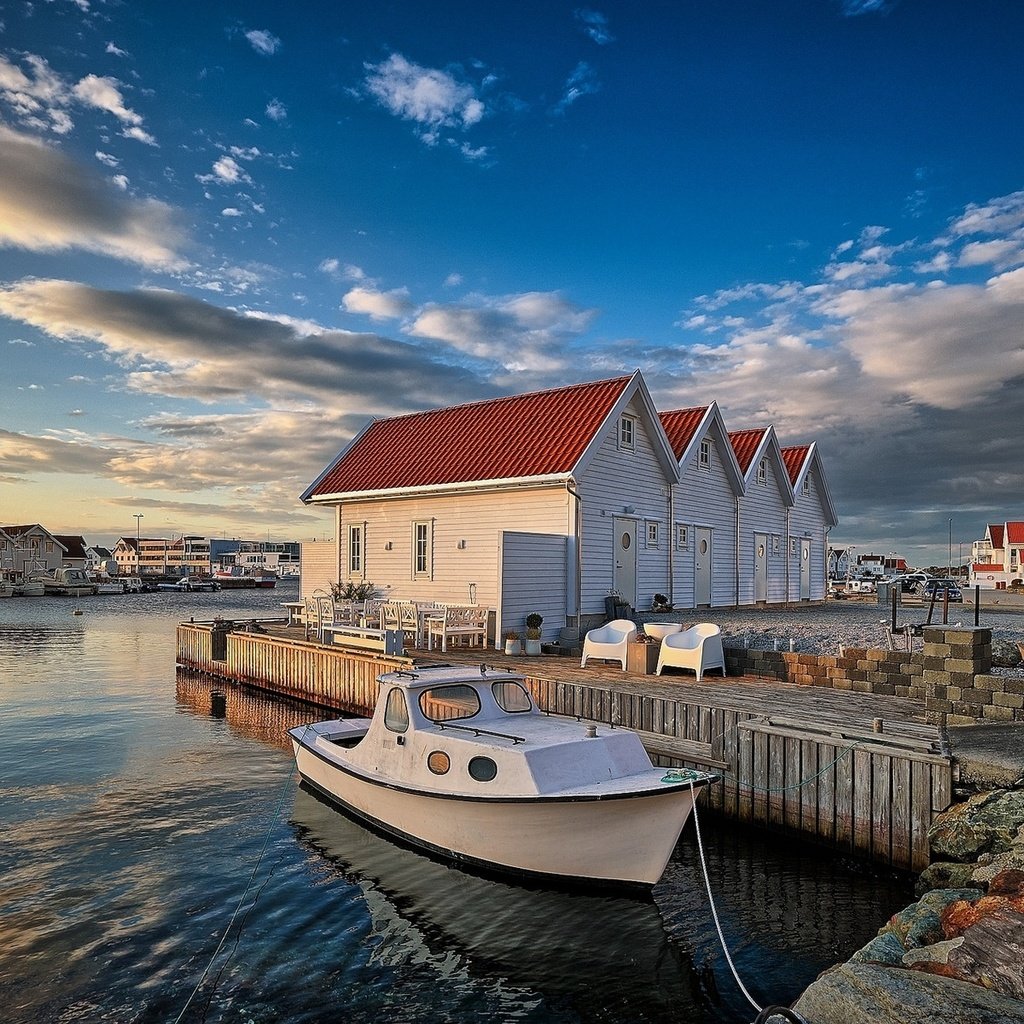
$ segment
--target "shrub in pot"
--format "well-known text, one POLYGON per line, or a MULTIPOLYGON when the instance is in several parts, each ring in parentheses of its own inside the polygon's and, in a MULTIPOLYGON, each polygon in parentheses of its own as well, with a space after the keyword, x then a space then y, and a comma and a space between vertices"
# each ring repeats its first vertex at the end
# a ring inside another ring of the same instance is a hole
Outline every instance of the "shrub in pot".
POLYGON ((517 655, 521 653, 521 647, 519 633, 515 631, 509 631, 504 634, 504 653, 507 655, 517 655))
POLYGON ((541 626, 543 622, 542 616, 537 613, 530 613, 526 618, 526 634, 525 653, 529 655, 539 655, 541 652, 541 626))

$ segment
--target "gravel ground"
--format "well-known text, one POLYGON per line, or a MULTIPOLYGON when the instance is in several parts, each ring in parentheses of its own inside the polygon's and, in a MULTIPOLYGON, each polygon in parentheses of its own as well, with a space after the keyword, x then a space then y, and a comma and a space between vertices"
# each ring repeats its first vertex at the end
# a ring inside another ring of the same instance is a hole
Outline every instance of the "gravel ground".
MULTIPOLYGON (((790 639, 796 651, 825 654, 838 654, 840 644, 855 647, 883 647, 887 644, 884 627, 890 620, 889 609, 876 604, 853 601, 831 601, 824 605, 773 609, 709 610, 698 613, 682 612, 683 625, 692 625, 699 613, 700 620, 711 621, 721 626, 725 643, 742 643, 754 649, 771 649, 778 639, 783 650, 790 650, 790 639)), ((1024 642, 1024 614, 990 611, 982 608, 979 625, 992 630, 994 643, 1001 641, 1024 642)), ((901 606, 897 614, 898 625, 923 623, 927 618, 928 608, 901 606)), ((974 627, 973 606, 958 606, 950 606, 948 623, 974 627)), ((638 621, 679 621, 680 613, 655 615, 639 612, 638 621)), ((941 609, 936 609, 933 624, 941 624, 941 609)))

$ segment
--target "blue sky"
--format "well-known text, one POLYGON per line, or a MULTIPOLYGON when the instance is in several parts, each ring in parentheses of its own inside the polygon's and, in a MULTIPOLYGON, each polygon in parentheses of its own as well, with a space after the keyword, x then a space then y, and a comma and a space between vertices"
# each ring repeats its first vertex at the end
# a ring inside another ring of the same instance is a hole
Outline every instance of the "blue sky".
POLYGON ((842 523, 833 540, 944 564, 952 516, 954 548, 981 536, 986 522, 1024 516, 1018 436, 1024 402, 1024 142, 1020 126, 1024 6, 1012 0, 818 0, 480 5, 443 0, 432 4, 107 3, 102 0, 0 3, 0 521, 35 521, 100 542, 133 531, 140 511, 145 532, 310 538, 330 529, 296 497, 367 418, 643 370, 661 409, 719 402, 730 430, 773 423, 784 444, 818 440, 842 523))

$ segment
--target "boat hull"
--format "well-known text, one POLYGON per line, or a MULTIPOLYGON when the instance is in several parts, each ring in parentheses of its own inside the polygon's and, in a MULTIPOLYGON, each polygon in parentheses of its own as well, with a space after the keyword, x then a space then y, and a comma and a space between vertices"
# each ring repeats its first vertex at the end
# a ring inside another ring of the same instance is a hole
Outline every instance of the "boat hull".
POLYGON ((293 737, 297 767, 304 780, 351 813, 403 841, 449 859, 500 873, 604 886, 649 887, 659 880, 702 786, 673 785, 647 793, 583 798, 563 797, 482 798, 406 789, 370 778, 324 757, 293 737))

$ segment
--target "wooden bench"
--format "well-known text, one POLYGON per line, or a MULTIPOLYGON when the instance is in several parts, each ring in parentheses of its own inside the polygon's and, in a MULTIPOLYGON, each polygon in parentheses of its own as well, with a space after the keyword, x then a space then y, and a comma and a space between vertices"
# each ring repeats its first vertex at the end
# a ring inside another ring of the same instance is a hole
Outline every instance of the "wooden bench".
POLYGON ((428 649, 433 649, 435 638, 440 638, 442 652, 446 651, 449 640, 468 640, 472 646, 486 646, 489 609, 475 606, 449 605, 442 609, 437 609, 437 615, 429 615, 426 619, 426 636, 428 649))
POLYGON ((404 633, 400 630, 386 630, 377 628, 335 624, 323 627, 325 641, 329 638, 329 642, 339 646, 377 651, 387 655, 402 655, 404 651, 404 633))

